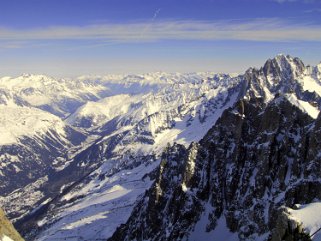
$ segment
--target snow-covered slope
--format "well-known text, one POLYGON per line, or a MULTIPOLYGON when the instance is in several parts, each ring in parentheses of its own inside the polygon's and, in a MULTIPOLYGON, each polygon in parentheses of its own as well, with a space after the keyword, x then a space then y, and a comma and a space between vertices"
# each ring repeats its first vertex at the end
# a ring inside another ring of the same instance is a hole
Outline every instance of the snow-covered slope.
POLYGON ((40 138, 46 134, 47 132, 51 130, 55 132, 66 141, 65 123, 58 117, 54 115, 36 108, 32 107, 20 106, 14 104, 10 105, 0 105, 0 110, 1 114, 0 119, 0 132, 1 134, 0 145, 7 145, 11 144, 18 143, 20 138, 27 137, 36 137, 40 138))
POLYGON ((47 174, 48 170, 46 170, 57 156, 62 155, 70 148, 81 143, 85 138, 84 134, 80 132, 73 127, 66 125, 64 121, 52 114, 33 107, 23 106, 19 106, 13 103, 0 104, 0 131, 1 135, 0 142, 0 178, 1 182, 0 186, 3 194, 13 190, 12 187, 18 187, 22 183, 28 184, 27 180, 32 181, 40 177, 41 173, 47 174), (16 178, 12 175, 18 175, 16 178))
MULTIPOLYGON (((47 225, 47 228, 36 240, 61 240, 65 239, 70 240, 74 239, 81 240, 104 240, 112 234, 119 224, 126 221, 130 215, 132 208, 136 201, 138 196, 143 194, 151 185, 151 181, 149 177, 144 177, 146 173, 150 172, 158 165, 158 161, 147 165, 141 165, 130 170, 123 170, 114 175, 103 180, 93 179, 83 188, 66 194, 61 199, 67 204, 60 207, 49 215, 38 221, 37 225, 41 228, 47 225), (54 220, 58 220, 51 225, 48 225, 54 220)), ((101 174, 101 168, 92 175, 101 174)))
POLYGON ((13 197, 24 189, 29 190, 28 186, 38 182, 42 178, 49 175, 54 170, 54 160, 60 156, 64 157, 69 150, 78 146, 87 139, 86 135, 82 132, 73 127, 66 124, 61 118, 50 113, 22 102, 18 103, 12 95, 2 95, 2 101, 0 104, 0 200, 0 206, 8 208, 10 218, 16 218, 21 217, 28 213, 33 204, 40 200, 45 194, 39 191, 39 195, 31 190, 30 194, 23 191, 28 197, 21 195, 19 201, 16 203, 9 197, 11 192, 13 197), (32 198, 31 194, 35 194, 32 198))
POLYGON ((288 218, 294 221, 299 224, 300 224, 304 231, 306 233, 310 235, 313 241, 321 241, 321 229, 320 231, 321 225, 321 202, 315 202, 304 205, 296 205, 296 209, 286 208, 286 212, 287 212, 289 216, 288 218))
POLYGON ((82 127, 88 127, 93 130, 106 133, 101 142, 105 142, 115 137, 121 135, 121 141, 117 141, 114 152, 119 154, 128 151, 135 153, 148 153, 162 150, 168 142, 179 142, 187 145, 192 141, 199 140, 213 124, 220 115, 223 110, 233 104, 238 95, 238 90, 240 83, 239 78, 232 78, 228 75, 216 75, 208 77, 204 79, 202 75, 192 75, 193 78, 179 81, 175 79, 167 82, 174 84, 166 84, 158 91, 140 95, 117 95, 106 98, 98 102, 91 102, 81 107, 72 115, 66 120, 70 124, 82 127))
POLYGON ((304 112, 308 114, 310 116, 315 119, 317 118, 320 111, 318 107, 318 106, 315 105, 303 100, 298 99, 296 95, 294 94, 286 94, 285 96, 291 103, 299 108, 304 112))
POLYGON ((42 75, 30 75, 26 74, 16 78, 8 77, 4 77, 0 79, 0 102, 5 103, 5 98, 11 97, 16 104, 38 107, 57 115, 62 116, 67 115, 88 100, 96 100, 99 98, 99 94, 106 89, 102 85, 83 81, 76 81, 61 79, 56 79, 42 75))
POLYGON ((79 107, 89 101, 96 101, 104 97, 120 94, 138 94, 150 92, 159 88, 159 87, 172 81, 171 74, 162 73, 161 78, 159 74, 133 75, 127 76, 123 75, 97 76, 83 76, 76 79, 57 79, 43 75, 35 75, 25 74, 16 78, 10 77, 6 77, 0 78, 0 103, 5 103, 10 99, 17 104, 36 107, 61 117, 65 117, 73 113, 79 107))
POLYGON ((118 95, 110 96, 96 102, 90 101, 85 104, 78 109, 71 115, 66 119, 67 123, 75 126, 87 128, 96 128, 106 123, 114 118, 127 113, 139 103, 142 98, 142 95, 137 95, 133 96, 126 94, 120 94, 118 95))

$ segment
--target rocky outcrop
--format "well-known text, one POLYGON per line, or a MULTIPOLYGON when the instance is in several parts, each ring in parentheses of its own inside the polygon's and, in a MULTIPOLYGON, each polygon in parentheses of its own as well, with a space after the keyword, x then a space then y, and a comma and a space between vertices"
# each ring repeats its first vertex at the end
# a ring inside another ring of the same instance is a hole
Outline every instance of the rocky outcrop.
POLYGON ((5 216, 4 212, 0 209, 0 240, 4 239, 5 237, 9 238, 14 241, 23 241, 23 239, 20 235, 15 229, 14 227, 10 222, 5 216))
POLYGON ((290 214, 288 213, 287 208, 283 207, 279 209, 279 215, 276 220, 276 224, 274 229, 273 229, 271 233, 271 237, 270 241, 278 241, 282 240, 287 241, 311 241, 310 235, 305 232, 302 224, 291 218, 290 214))

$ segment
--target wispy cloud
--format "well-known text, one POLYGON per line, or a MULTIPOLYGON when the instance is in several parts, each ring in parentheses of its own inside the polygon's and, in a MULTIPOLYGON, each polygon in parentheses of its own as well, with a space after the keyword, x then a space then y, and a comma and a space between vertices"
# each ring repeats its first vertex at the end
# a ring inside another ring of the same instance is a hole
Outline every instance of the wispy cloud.
POLYGON ((306 13, 321 13, 321 8, 314 8, 316 9, 311 9, 303 11, 306 13))
POLYGON ((30 45, 27 41, 13 40, 9 41, 11 40, 7 40, 5 41, 1 41, 0 48, 1 49, 19 49, 23 48, 28 45, 30 45))
POLYGON ((295 2, 298 0, 272 0, 275 2, 281 3, 290 2, 295 2))
POLYGON ((176 20, 160 21, 154 22, 146 29, 146 22, 142 22, 121 24, 111 24, 93 25, 80 27, 70 26, 69 27, 63 26, 51 27, 39 29, 27 29, 23 30, 0 28, 0 40, 5 41, 60 40, 92 40, 96 42, 109 43, 120 43, 125 42, 129 43, 142 42, 148 42, 166 40, 197 40, 204 41, 227 40, 267 41, 273 42, 282 41, 321 41, 321 25, 302 24, 291 24, 278 19, 254 19, 256 20, 237 21, 233 20, 229 21, 202 21, 176 20))
POLYGON ((294 2, 309 3, 320 2, 320 0, 272 0, 275 2, 279 3, 294 2))
POLYGON ((154 23, 154 22, 156 19, 161 10, 160 8, 155 11, 153 16, 150 22, 146 23, 146 25, 142 32, 141 31, 140 36, 142 36, 146 33, 149 28, 151 28, 154 23))

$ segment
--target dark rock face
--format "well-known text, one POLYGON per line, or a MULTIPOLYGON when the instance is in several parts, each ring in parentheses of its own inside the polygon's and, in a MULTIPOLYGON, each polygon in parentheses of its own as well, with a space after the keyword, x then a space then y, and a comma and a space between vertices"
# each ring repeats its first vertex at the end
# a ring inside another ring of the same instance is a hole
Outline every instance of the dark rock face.
POLYGON ((251 99, 262 98, 267 100, 278 94, 294 93, 298 98, 313 104, 321 109, 321 98, 317 93, 308 91, 303 88, 304 83, 300 80, 305 76, 308 71, 308 67, 305 67, 302 61, 298 58, 293 58, 290 56, 278 55, 276 58, 267 60, 263 68, 258 69, 250 68, 244 75, 244 90, 240 98, 244 96, 251 99))
POLYGON ((305 233, 304 226, 303 228, 302 223, 300 223, 290 218, 290 216, 286 208, 282 206, 279 210, 278 216, 276 218, 275 216, 276 223, 275 227, 272 231, 270 240, 273 241, 285 240, 286 241, 311 241, 311 238, 309 234, 305 233))
POLYGON ((288 57, 280 56, 273 60, 269 60, 261 70, 250 69, 244 76, 244 83, 243 97, 233 107, 225 111, 215 125, 199 143, 193 143, 188 149, 176 144, 165 151, 158 172, 158 176, 153 186, 138 203, 127 223, 119 227, 110 240, 186 240, 193 231, 197 222, 210 203, 211 209, 203 232, 209 232, 215 229, 218 220, 224 216, 229 231, 237 233, 240 240, 255 240, 259 237, 271 238, 271 230, 275 229, 278 223, 276 218, 280 212, 279 208, 283 205, 293 207, 295 203, 305 204, 317 200, 321 200, 321 164, 320 153, 321 115, 315 120, 292 104, 287 97, 296 87, 300 93, 295 95, 303 98, 295 78, 304 71, 304 64, 298 59, 292 59, 291 65, 288 61, 288 57), (271 102, 266 101, 273 94, 271 102))
MULTIPOLYGON (((188 228, 190 223, 185 220, 192 220, 196 221, 195 208, 200 207, 200 212, 202 209, 200 205, 194 206, 198 200, 193 198, 182 190, 182 188, 179 184, 184 182, 188 177, 184 176, 185 171, 191 169, 188 165, 188 159, 192 157, 188 155, 188 150, 182 146, 175 144, 174 146, 170 147, 163 153, 161 163, 158 169, 158 173, 156 180, 151 189, 147 191, 145 196, 138 204, 133 212, 136 214, 131 217, 129 222, 134 222, 138 221, 139 225, 132 228, 127 232, 129 240, 137 238, 141 239, 151 237, 156 240, 164 240, 164 230, 170 229, 172 233, 168 233, 173 240, 177 239, 183 235, 181 228, 188 228), (181 226, 175 226, 174 223, 181 223, 181 226), (186 206, 186 210, 182 210, 182 206, 186 206), (169 217, 168 220, 164 221, 164 217, 169 217), (143 218, 140 220, 135 220, 139 217, 143 218)), ((124 240, 124 233, 121 231, 113 236, 112 240, 124 240)))
POLYGON ((291 58, 290 56, 278 55, 276 58, 267 60, 267 61, 262 69, 265 77, 273 79, 272 83, 277 86, 279 82, 291 80, 294 84, 293 80, 295 80, 298 76, 302 75, 305 69, 304 63, 298 58, 291 58))

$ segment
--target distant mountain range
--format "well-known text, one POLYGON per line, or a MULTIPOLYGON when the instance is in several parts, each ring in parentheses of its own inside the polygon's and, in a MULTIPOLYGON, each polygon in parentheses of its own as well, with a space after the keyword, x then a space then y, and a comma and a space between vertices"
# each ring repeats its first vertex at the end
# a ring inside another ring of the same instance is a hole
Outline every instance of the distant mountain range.
POLYGON ((244 74, 236 75, 208 73, 177 74, 155 73, 140 75, 83 76, 75 80, 56 79, 37 75, 24 75, 17 78, 3 77, 0 81, 1 136, 0 141, 0 206, 5 209, 9 217, 27 240, 257 240, 298 240, 303 238, 321 240, 321 234, 315 233, 321 226, 321 218, 312 214, 321 212, 321 114, 321 64, 315 67, 307 66, 298 58, 281 55, 267 61, 261 69, 250 68, 244 74))

